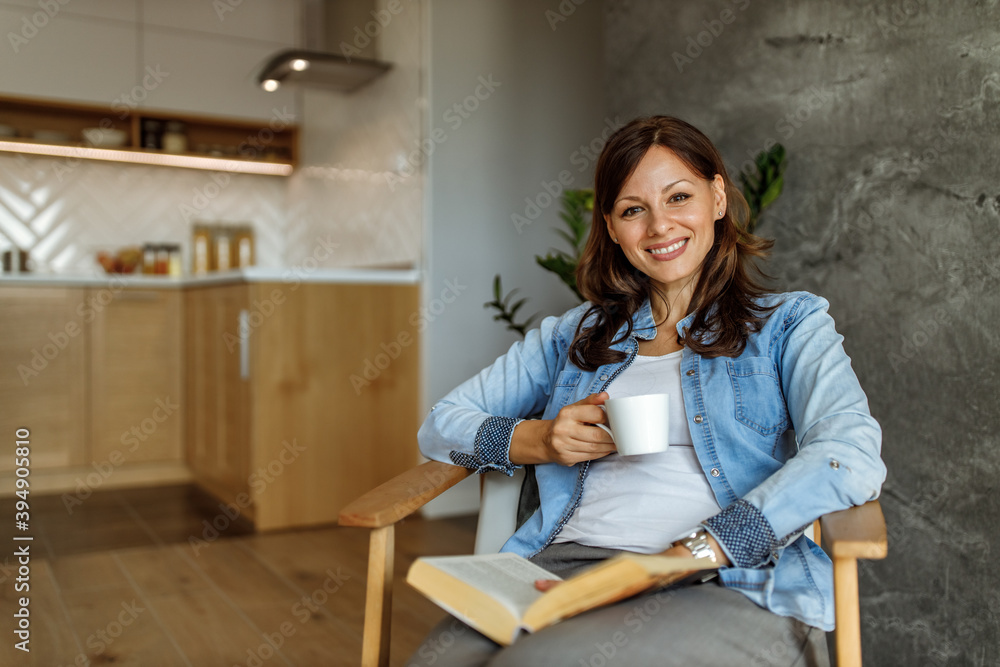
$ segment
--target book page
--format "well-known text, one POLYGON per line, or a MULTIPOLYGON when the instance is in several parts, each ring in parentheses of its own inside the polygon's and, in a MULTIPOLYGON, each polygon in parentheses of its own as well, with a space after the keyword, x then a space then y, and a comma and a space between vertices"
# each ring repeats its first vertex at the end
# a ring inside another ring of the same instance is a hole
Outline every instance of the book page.
POLYGON ((561 578, 515 554, 506 553, 472 556, 444 557, 425 557, 421 559, 448 574, 475 587, 501 602, 517 619, 521 618, 525 610, 543 594, 534 588, 534 581, 538 579, 550 579, 561 580, 561 578))

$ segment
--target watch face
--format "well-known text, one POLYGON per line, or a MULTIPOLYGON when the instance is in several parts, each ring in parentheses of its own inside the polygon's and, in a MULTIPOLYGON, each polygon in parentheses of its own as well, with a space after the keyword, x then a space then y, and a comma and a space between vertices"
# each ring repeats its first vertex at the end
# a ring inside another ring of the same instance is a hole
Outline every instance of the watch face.
POLYGON ((707 536, 705 531, 697 531, 684 540, 684 545, 691 551, 694 558, 709 558, 713 562, 717 562, 716 554, 707 540, 707 536))

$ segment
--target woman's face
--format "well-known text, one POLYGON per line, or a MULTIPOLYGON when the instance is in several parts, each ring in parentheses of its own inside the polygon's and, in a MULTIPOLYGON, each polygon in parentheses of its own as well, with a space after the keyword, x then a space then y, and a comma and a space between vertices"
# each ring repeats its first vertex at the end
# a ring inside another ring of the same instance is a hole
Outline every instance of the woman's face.
POLYGON ((724 183, 721 175, 715 175, 713 180, 707 181, 691 170, 670 150, 661 146, 653 146, 646 153, 619 193, 610 215, 604 216, 611 239, 619 244, 631 264, 646 275, 671 298, 687 286, 694 288, 703 263, 714 242, 714 223, 727 210, 724 183))

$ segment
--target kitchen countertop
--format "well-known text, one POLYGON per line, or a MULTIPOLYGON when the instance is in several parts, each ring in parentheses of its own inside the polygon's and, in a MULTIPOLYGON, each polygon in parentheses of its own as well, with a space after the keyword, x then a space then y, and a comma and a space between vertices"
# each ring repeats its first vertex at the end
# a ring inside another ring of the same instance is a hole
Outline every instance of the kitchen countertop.
POLYGON ((111 286, 143 288, 179 288, 233 284, 242 282, 255 283, 275 283, 294 284, 298 283, 383 284, 417 284, 420 280, 420 272, 416 270, 362 269, 345 268, 308 270, 301 268, 287 268, 275 269, 259 267, 250 268, 193 276, 173 277, 136 274, 74 274, 38 273, 0 274, 0 286, 105 287, 111 286))

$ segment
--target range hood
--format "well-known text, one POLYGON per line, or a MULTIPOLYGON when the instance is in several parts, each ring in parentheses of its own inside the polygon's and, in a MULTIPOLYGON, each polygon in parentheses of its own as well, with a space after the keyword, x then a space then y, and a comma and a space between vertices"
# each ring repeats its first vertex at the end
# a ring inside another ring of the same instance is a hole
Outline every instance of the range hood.
MULTIPOLYGON (((284 50, 275 54, 263 67, 257 77, 258 84, 267 91, 273 91, 283 86, 296 85, 346 92, 354 91, 391 69, 391 65, 371 57, 357 57, 353 54, 366 52, 357 45, 356 33, 349 33, 352 26, 363 26, 373 18, 364 10, 373 8, 370 0, 302 0, 300 4, 305 48, 284 50), (343 43, 350 45, 350 57, 331 51, 343 43)), ((368 48, 377 40, 369 39, 368 48)))

